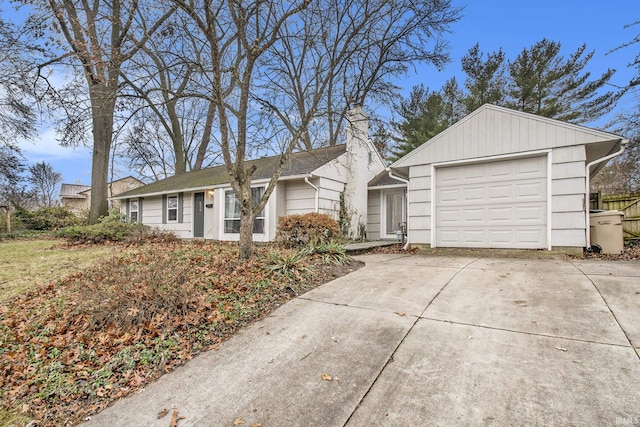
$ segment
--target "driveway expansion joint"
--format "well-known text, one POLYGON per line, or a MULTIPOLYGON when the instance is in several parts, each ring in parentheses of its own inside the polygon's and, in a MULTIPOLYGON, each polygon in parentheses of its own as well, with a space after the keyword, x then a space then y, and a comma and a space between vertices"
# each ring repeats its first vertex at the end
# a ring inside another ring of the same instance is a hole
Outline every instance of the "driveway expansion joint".
MULTIPOLYGON (((592 285, 597 292, 604 303, 620 329, 624 335, 626 340, 629 344, 629 347, 634 348, 634 346, 628 333, 624 328, 616 315, 610 306, 608 301, 595 283, 589 276, 583 272, 578 268, 578 269, 584 276, 592 285)), ((639 360, 640 360, 640 354, 637 352, 635 352, 639 360)))
POLYGON ((634 349, 633 345, 620 344, 598 341, 577 338, 555 335, 510 329, 497 327, 493 326, 476 324, 440 319, 421 316, 420 319, 456 325, 473 327, 477 328, 500 331, 513 333, 523 335, 565 340, 600 345, 634 349))

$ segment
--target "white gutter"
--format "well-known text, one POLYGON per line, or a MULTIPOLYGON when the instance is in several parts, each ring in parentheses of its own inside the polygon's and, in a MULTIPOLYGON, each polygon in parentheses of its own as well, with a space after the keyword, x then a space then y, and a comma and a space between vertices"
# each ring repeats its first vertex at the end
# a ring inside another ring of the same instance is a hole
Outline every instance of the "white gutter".
POLYGON ((309 185, 315 190, 315 212, 318 213, 319 209, 319 193, 318 188, 309 181, 309 178, 313 178, 313 174, 309 174, 304 177, 304 181, 309 185))
POLYGON ((587 164, 585 171, 586 175, 585 200, 585 213, 586 235, 586 247, 588 250, 591 246, 590 235, 590 168, 594 165, 604 162, 623 153, 625 147, 629 140, 625 139, 620 139, 620 149, 616 152, 599 159, 593 161, 587 164))
POLYGON ((407 250, 409 246, 409 238, 408 234, 409 224, 409 190, 408 188, 409 180, 395 175, 393 173, 389 167, 385 168, 388 173, 388 176, 393 179, 403 182, 407 184, 406 199, 406 223, 407 239, 405 245, 403 246, 403 250, 407 250))
POLYGON ((390 168, 386 168, 386 172, 387 171, 390 178, 395 179, 399 181, 403 182, 407 184, 409 183, 409 180, 398 176, 394 175, 390 168))

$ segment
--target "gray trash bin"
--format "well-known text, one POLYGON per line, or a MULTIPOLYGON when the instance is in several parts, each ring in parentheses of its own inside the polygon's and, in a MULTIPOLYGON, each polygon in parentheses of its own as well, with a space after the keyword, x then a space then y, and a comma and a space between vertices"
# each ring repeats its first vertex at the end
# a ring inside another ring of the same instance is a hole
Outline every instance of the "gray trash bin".
POLYGON ((624 213, 615 210, 606 211, 590 213, 590 228, 591 244, 601 246, 603 254, 621 254, 624 248, 623 225, 623 221, 624 213))

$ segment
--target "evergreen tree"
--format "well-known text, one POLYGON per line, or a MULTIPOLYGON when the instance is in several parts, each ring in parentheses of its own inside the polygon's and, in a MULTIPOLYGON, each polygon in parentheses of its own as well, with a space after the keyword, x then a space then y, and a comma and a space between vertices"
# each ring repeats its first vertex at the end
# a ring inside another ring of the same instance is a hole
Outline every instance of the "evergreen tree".
POLYGON ((504 100, 506 93, 506 82, 507 84, 505 61, 505 55, 501 49, 497 52, 487 54, 484 60, 484 55, 480 50, 479 44, 475 44, 462 59, 462 69, 467 76, 465 83, 465 87, 468 91, 464 99, 466 111, 470 112, 487 103, 498 105, 504 104, 504 100))
POLYGON ((391 150, 391 158, 395 161, 424 143, 445 129, 451 124, 448 119, 448 107, 441 92, 433 92, 421 85, 413 87, 409 97, 401 101, 398 107, 399 113, 403 117, 403 122, 394 122, 393 126, 400 136, 396 138, 397 143, 391 150))
POLYGON ((595 52, 587 52, 584 44, 566 59, 560 53, 561 47, 560 43, 543 39, 529 48, 524 50, 508 65, 509 75, 507 107, 573 123, 588 123, 596 120, 612 110, 621 93, 612 91, 602 92, 602 88, 609 82, 615 71, 610 69, 595 80, 590 80, 591 74, 583 70, 595 52))

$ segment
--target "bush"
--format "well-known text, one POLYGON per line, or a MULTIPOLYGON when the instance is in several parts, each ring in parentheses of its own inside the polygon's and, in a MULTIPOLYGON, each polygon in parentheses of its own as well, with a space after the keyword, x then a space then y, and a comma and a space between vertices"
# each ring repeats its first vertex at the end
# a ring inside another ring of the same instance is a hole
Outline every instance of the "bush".
POLYGON ((291 247, 305 246, 323 243, 342 238, 338 222, 326 214, 310 213, 301 215, 298 214, 281 217, 278 224, 275 240, 291 247))
POLYGON ((58 230, 55 234, 58 237, 64 238, 74 242, 91 243, 99 243, 108 241, 115 242, 119 242, 124 241, 146 226, 138 223, 112 222, 103 222, 97 224, 82 226, 69 227, 58 230))
POLYGON ((82 224, 82 220, 66 207, 47 207, 38 209, 34 211, 29 211, 21 207, 17 207, 14 216, 17 226, 27 230, 56 230, 60 228, 78 225, 82 224))

